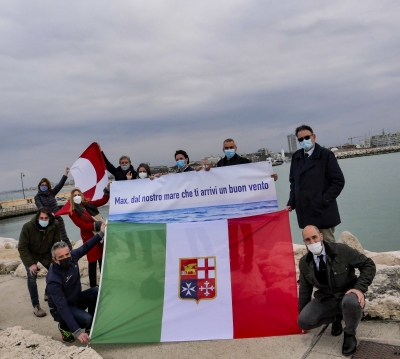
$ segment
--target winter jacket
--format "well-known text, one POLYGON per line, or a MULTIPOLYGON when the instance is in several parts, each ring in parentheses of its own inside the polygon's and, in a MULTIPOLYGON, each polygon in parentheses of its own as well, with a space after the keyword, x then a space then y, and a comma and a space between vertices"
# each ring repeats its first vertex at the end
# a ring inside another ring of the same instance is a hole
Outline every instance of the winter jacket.
POLYGON ((296 210, 299 227, 303 228, 308 225, 313 225, 323 229, 334 227, 340 223, 340 217, 336 200, 344 186, 345 180, 336 158, 333 152, 322 147, 316 143, 314 150, 310 158, 304 159, 304 150, 300 149, 293 154, 292 158, 289 178, 290 184, 290 197, 287 205, 296 210))
POLYGON ((116 181, 125 180, 127 180, 126 174, 130 171, 132 175, 132 179, 136 179, 138 177, 138 173, 135 170, 131 164, 129 168, 130 169, 124 170, 120 166, 116 167, 110 163, 106 156, 105 156, 104 152, 102 152, 103 158, 105 162, 108 172, 109 172, 114 176, 116 181))
POLYGON ((56 221, 52 216, 47 227, 41 227, 38 222, 35 215, 31 220, 23 225, 19 238, 18 249, 22 262, 28 267, 39 262, 48 267, 51 263, 51 249, 54 243, 61 241, 60 234, 60 230, 58 221, 56 221))
POLYGON ((54 213, 56 213, 59 209, 57 202, 55 198, 56 194, 62 189, 68 177, 64 175, 63 175, 59 183, 50 191, 43 192, 39 190, 35 197, 34 196, 36 206, 39 209, 43 207, 47 207, 54 213))
POLYGON ((233 165, 244 164, 250 163, 252 162, 248 159, 240 156, 235 153, 235 155, 230 159, 229 160, 226 156, 218 161, 217 163, 217 167, 221 167, 233 165))
MULTIPOLYGON (((95 221, 85 208, 83 215, 79 216, 75 210, 71 213, 68 214, 76 226, 80 228, 81 237, 84 243, 93 237, 94 225, 95 221)), ((94 262, 101 258, 103 253, 103 243, 99 243, 87 254, 87 258, 89 263, 94 262)), ((90 203, 96 207, 100 207, 106 204, 109 199, 109 195, 105 193, 102 198, 94 201, 91 201, 84 205, 84 206, 90 203)))
POLYGON ((103 233, 100 232, 85 243, 80 247, 71 251, 71 262, 70 267, 66 269, 55 263, 53 263, 49 269, 46 279, 49 309, 56 308, 70 330, 75 335, 80 335, 76 332, 81 328, 71 313, 70 306, 76 306, 79 297, 81 293, 81 285, 79 268, 78 263, 79 259, 89 252, 94 247, 99 244, 100 241, 103 237, 103 233))
POLYGON ((376 268, 374 262, 363 254, 345 244, 339 243, 333 243, 324 241, 326 256, 326 265, 327 285, 319 283, 316 277, 315 270, 315 263, 313 258, 313 254, 309 252, 300 259, 299 266, 300 273, 299 282, 299 312, 310 302, 314 286, 318 289, 314 294, 315 298, 322 300, 326 297, 334 296, 341 299, 349 289, 357 289, 364 293, 368 290, 368 286, 372 283, 376 272, 376 268), (358 278, 355 273, 356 267, 360 272, 358 278))

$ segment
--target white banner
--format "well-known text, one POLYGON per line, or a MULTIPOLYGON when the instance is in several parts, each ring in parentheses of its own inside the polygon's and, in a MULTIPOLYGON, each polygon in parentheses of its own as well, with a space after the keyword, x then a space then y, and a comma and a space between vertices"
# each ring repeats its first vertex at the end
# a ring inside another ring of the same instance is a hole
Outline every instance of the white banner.
POLYGON ((235 218, 278 211, 274 180, 270 177, 273 172, 271 162, 258 162, 249 164, 215 168, 207 172, 203 170, 198 172, 194 171, 163 176, 153 180, 145 179, 141 180, 113 182, 111 186, 110 207, 110 220, 147 223, 186 222, 235 218))

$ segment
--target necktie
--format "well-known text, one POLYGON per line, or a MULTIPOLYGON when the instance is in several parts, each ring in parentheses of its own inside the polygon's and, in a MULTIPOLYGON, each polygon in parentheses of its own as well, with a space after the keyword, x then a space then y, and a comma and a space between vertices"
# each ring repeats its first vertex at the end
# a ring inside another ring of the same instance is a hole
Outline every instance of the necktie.
POLYGON ((317 257, 319 258, 319 271, 322 272, 326 270, 326 265, 323 257, 325 256, 321 255, 317 257))

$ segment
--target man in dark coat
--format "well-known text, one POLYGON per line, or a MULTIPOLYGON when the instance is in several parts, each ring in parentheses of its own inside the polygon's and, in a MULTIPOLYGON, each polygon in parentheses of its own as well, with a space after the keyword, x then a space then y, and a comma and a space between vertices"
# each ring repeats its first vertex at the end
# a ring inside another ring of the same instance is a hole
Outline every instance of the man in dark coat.
MULTIPOLYGON (((38 317, 44 317, 46 314, 40 306, 37 285, 36 281, 37 277, 37 272, 41 269, 37 266, 39 262, 48 269, 51 263, 51 249, 53 245, 61 240, 59 223, 54 218, 50 209, 42 206, 38 211, 36 215, 28 222, 23 225, 20 236, 18 246, 20 257, 27 271, 27 282, 33 308, 34 315, 38 317)), ((47 300, 47 287, 45 293, 45 300, 47 300)))
POLYGON ((54 320, 59 323, 58 328, 61 333, 63 342, 72 343, 76 338, 83 343, 88 343, 90 339, 88 333, 90 330, 96 305, 98 292, 98 286, 82 291, 80 277, 78 262, 80 258, 87 254, 93 247, 101 241, 104 236, 106 225, 107 224, 103 223, 99 232, 80 247, 71 251, 64 243, 58 243, 53 246, 51 250, 53 261, 46 278, 49 297, 48 303, 50 308, 50 312, 54 320))
POLYGON ((130 180, 138 178, 138 174, 135 170, 131 163, 130 157, 129 157, 125 155, 121 156, 119 160, 119 166, 117 167, 110 163, 106 156, 102 150, 99 144, 98 144, 107 168, 107 171, 111 173, 115 178, 116 181, 125 180, 130 180))
POLYGON ((224 157, 218 161, 217 166, 217 167, 221 167, 233 165, 244 164, 249 163, 252 161, 244 157, 239 156, 236 152, 237 151, 237 147, 233 139, 229 138, 223 142, 223 150, 225 154, 225 157, 224 157))
POLYGON ((303 229, 303 240, 309 252, 301 258, 299 264, 299 312, 298 325, 304 330, 309 330, 323 325, 332 323, 331 334, 338 337, 343 331, 341 320, 344 319, 345 325, 342 355, 352 355, 357 349, 356 330, 361 319, 365 303, 364 294, 373 280, 376 272, 376 267, 373 261, 361 253, 345 244, 328 242, 323 240, 323 236, 317 227, 310 225, 303 229), (314 286, 317 290, 314 294, 314 299, 311 298, 314 286), (360 273, 358 277, 355 273, 356 267, 360 273))
POLYGON ((333 152, 322 147, 315 142, 316 136, 308 125, 302 125, 296 129, 296 135, 302 148, 294 153, 292 157, 289 180, 290 182, 290 197, 286 209, 289 211, 296 210, 299 227, 303 228, 308 225, 314 225, 318 227, 323 234, 324 240, 334 242, 334 227, 341 223, 336 199, 343 189, 345 182, 344 177, 335 156, 333 152))
MULTIPOLYGON (((52 212, 54 217, 55 213, 59 211, 59 208, 55 197, 63 187, 68 177, 70 169, 67 165, 65 173, 58 184, 52 189, 50 181, 46 178, 42 178, 38 185, 38 192, 34 197, 36 205, 38 209, 45 207, 49 208, 52 212)), ((64 222, 62 216, 56 216, 55 218, 59 223, 60 226, 61 240, 67 243, 70 249, 72 249, 72 246, 67 234, 64 222)))

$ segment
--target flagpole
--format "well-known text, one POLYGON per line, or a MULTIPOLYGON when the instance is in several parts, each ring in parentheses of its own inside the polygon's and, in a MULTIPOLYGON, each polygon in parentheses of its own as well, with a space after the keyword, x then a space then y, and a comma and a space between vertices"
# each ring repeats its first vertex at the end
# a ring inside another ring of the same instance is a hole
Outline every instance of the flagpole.
MULTIPOLYGON (((89 337, 91 338, 93 331, 95 325, 98 308, 99 303, 100 299, 100 295, 102 286, 102 282, 104 270, 105 257, 106 251, 107 231, 107 226, 106 226, 104 235, 103 248, 102 264, 100 274, 100 278, 98 294, 96 304, 95 310, 92 322, 91 331, 90 329, 89 337)), ((106 219, 106 224, 108 224, 108 219, 106 219)))

